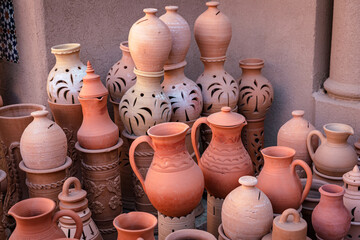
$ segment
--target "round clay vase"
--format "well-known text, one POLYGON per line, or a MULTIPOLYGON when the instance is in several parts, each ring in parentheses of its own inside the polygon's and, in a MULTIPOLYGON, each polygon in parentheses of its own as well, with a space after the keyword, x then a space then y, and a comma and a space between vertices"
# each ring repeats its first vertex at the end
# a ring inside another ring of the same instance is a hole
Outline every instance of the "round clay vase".
POLYGON ((135 174, 140 181, 144 190, 153 206, 161 213, 170 217, 182 217, 192 212, 201 200, 204 187, 204 178, 200 169, 191 157, 186 148, 185 139, 189 126, 184 123, 178 122, 170 122, 156 125, 150 128, 147 132, 147 136, 142 136, 135 139, 132 143, 129 151, 130 163, 135 174), (136 147, 143 142, 147 142, 154 150, 155 154, 146 176, 146 181, 144 179, 135 163, 134 156, 136 147))
POLYGON ((166 240, 183 240, 187 239, 196 240, 216 240, 216 238, 211 234, 205 231, 200 230, 196 229, 181 229, 183 230, 178 230, 168 235, 165 239, 166 240))
POLYGON ((82 85, 82 80, 86 73, 86 67, 81 61, 79 56, 80 50, 80 44, 76 43, 68 43, 66 44, 56 45, 51 48, 51 53, 55 55, 56 59, 56 63, 49 73, 47 81, 47 91, 49 99, 52 102, 62 104, 79 104, 78 95, 81 89, 82 85))
POLYGON ((130 30, 128 39, 130 52, 136 67, 138 70, 146 72, 158 72, 162 71, 165 64, 167 60, 172 47, 172 37, 169 29, 166 24, 156 17, 157 9, 153 8, 147 8, 143 10, 146 15, 142 18, 135 22, 132 26, 130 30))
POLYGON ((36 240, 51 239, 62 238, 66 237, 57 224, 57 220, 61 217, 66 216, 71 217, 76 223, 76 229, 75 238, 80 239, 83 227, 80 217, 74 212, 70 210, 63 210, 59 211, 54 214, 56 205, 53 200, 45 198, 30 198, 17 203, 9 210, 9 214, 15 218, 16 222, 16 227, 9 239, 11 240, 28 239, 36 240))
POLYGON ((359 166, 355 165, 352 171, 350 171, 344 174, 343 177, 345 192, 343 199, 344 204, 345 206, 351 214, 352 220, 350 221, 356 222, 360 222, 360 175, 359 166))
POLYGON ((241 132, 243 128, 247 123, 244 117, 240 114, 232 112, 230 107, 223 107, 220 112, 212 114, 208 117, 199 118, 193 125, 191 135, 193 148, 194 148, 198 163, 204 175, 205 181, 205 186, 209 194, 218 198, 224 198, 234 189, 238 186, 238 179, 243 176, 248 175, 253 175, 254 173, 251 160, 241 141, 241 132), (198 148, 198 142, 196 136, 198 126, 203 123, 209 126, 212 132, 212 138, 210 143, 201 157, 198 148))
POLYGON ((157 224, 157 218, 153 215, 149 213, 143 212, 132 212, 128 213, 125 213, 118 216, 114 219, 113 224, 117 230, 118 234, 117 240, 155 240, 154 233, 154 229, 157 224))
POLYGON ((273 219, 273 211, 271 203, 268 197, 255 186, 257 183, 257 178, 250 176, 244 176, 239 179, 241 186, 235 189, 228 194, 223 202, 221 216, 223 229, 227 237, 231 239, 259 239, 270 231, 273 219))
POLYGON ((129 88, 135 84, 136 80, 136 76, 133 71, 135 66, 130 53, 127 40, 120 43, 120 48, 122 52, 122 58, 112 66, 107 75, 106 80, 106 86, 109 92, 110 96, 110 100, 119 103, 122 97, 129 88))
POLYGON ((67 141, 66 136, 62 129, 54 122, 47 118, 48 111, 43 110, 41 111, 37 111, 30 113, 35 119, 26 128, 23 133, 20 140, 20 150, 25 165, 29 168, 39 170, 56 168, 63 165, 65 162, 67 154, 67 141))
POLYGON ((354 147, 347 143, 347 140, 349 136, 354 134, 354 131, 352 127, 348 125, 339 123, 330 123, 323 126, 326 137, 318 130, 314 130, 309 133, 307 139, 307 148, 316 168, 319 172, 329 176, 337 177, 341 177, 345 173, 349 171, 356 165, 358 161, 358 157, 354 148, 354 147), (317 135, 320 139, 321 143, 314 153, 311 143, 311 139, 313 135, 317 135))
POLYGON ((264 157, 264 166, 258 177, 258 182, 256 186, 268 196, 272 204, 273 208, 275 214, 280 214, 285 210, 289 208, 298 209, 301 205, 309 193, 312 181, 312 174, 311 169, 303 160, 292 160, 295 154, 295 150, 291 148, 280 146, 273 146, 262 149, 261 152, 264 157), (299 178, 295 171, 297 165, 301 166, 305 171, 307 176, 307 181, 304 189, 303 189, 299 178))
POLYGON ((343 201, 343 197, 345 190, 341 186, 330 184, 321 186, 319 190, 321 195, 320 202, 315 208, 312 215, 312 223, 315 231, 318 236, 323 239, 330 240, 339 240, 343 239, 346 235, 350 228, 351 217, 349 212, 344 205, 343 201))

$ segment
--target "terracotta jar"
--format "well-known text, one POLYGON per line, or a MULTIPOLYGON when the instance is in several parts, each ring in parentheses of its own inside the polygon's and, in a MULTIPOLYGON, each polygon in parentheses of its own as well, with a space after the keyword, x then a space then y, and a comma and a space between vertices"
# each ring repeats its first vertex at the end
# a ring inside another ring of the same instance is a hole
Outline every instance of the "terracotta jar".
POLYGON ((218 198, 224 198, 234 189, 238 186, 238 179, 242 176, 254 174, 252 163, 250 158, 241 141, 241 132, 243 128, 247 123, 244 117, 240 114, 231 112, 231 107, 223 107, 219 113, 212 114, 208 117, 199 118, 194 124, 192 128, 192 144, 200 167, 204 174, 205 182, 205 187, 210 194, 218 198), (200 156, 197 144, 196 135, 197 127, 203 123, 207 125, 212 129, 212 139, 209 145, 201 157, 200 156))
POLYGON ((76 223, 76 229, 75 238, 80 239, 82 232, 82 222, 79 216, 74 212, 70 210, 61 210, 54 214, 55 210, 55 202, 49 199, 45 198, 30 198, 17 203, 9 210, 9 214, 15 218, 16 222, 16 227, 10 237, 10 240, 25 239, 39 240, 46 239, 53 239, 66 237, 62 231, 57 225, 57 221, 60 217, 67 216, 71 217, 76 223))
POLYGON ((178 230, 168 235, 165 239, 166 240, 183 240, 187 239, 198 240, 216 240, 216 238, 211 234, 205 231, 200 230, 196 229, 181 229, 183 230, 178 230))
POLYGON ((64 131, 55 123, 47 118, 48 111, 43 110, 41 111, 36 111, 31 113, 34 119, 26 128, 23 133, 20 140, 20 150, 24 163, 28 168, 41 170, 55 168, 64 164, 67 156, 67 141, 64 131))
POLYGON ((80 44, 76 43, 68 43, 66 44, 56 45, 51 48, 51 52, 55 55, 56 59, 56 63, 50 72, 48 76, 47 83, 47 91, 49 99, 51 102, 63 104, 75 104, 79 103, 78 98, 78 94, 82 87, 82 80, 85 75, 86 66, 82 63, 79 56, 80 50, 80 44))
POLYGON ((106 88, 102 84, 100 80, 100 76, 94 73, 94 70, 89 62, 86 70, 87 74, 83 79, 84 80, 83 87, 79 95, 79 100, 82 106, 83 116, 83 122, 77 134, 78 142, 83 148, 90 149, 103 149, 114 146, 118 142, 119 136, 119 129, 110 118, 107 109, 107 101, 108 93, 106 88))
POLYGON ((239 80, 239 100, 238 102, 239 112, 245 116, 249 124, 244 128, 243 135, 243 140, 245 147, 249 153, 252 160, 255 165, 255 170, 258 174, 264 163, 263 158, 260 152, 264 145, 264 122, 266 113, 272 104, 274 96, 274 90, 269 80, 262 75, 261 71, 264 66, 264 60, 260 59, 251 59, 244 59, 239 61, 239 65, 242 70, 242 74, 239 80))
POLYGON ((346 235, 350 228, 350 224, 351 218, 350 214, 343 204, 343 196, 345 191, 341 186, 330 184, 325 185, 319 188, 321 195, 320 202, 315 208, 312 215, 312 223, 315 231, 318 236, 323 239, 330 240, 339 240, 343 239, 346 235))
POLYGON ((291 148, 280 146, 266 147, 261 152, 264 157, 264 166, 258 177, 258 183, 256 186, 268 196, 273 206, 274 213, 280 214, 285 210, 289 208, 298 209, 301 205, 309 193, 312 181, 312 175, 310 167, 302 160, 292 160, 295 154, 295 150, 291 148), (304 190, 303 189, 300 180, 295 171, 297 165, 301 166, 305 170, 307 177, 307 181, 304 190))
POLYGON ((268 197, 255 186, 257 183, 257 178, 250 176, 244 176, 239 179, 241 186, 235 189, 228 194, 225 199, 222 208, 222 223, 225 234, 231 239, 259 239, 270 231, 273 219, 273 211, 271 203, 268 197))
POLYGON ((355 165, 352 171, 350 171, 344 174, 343 177, 345 192, 343 199, 345 207, 346 207, 351 214, 352 216, 352 220, 350 221, 356 222, 360 222, 360 175, 359 166, 355 165))
POLYGON ((143 10, 146 15, 142 18, 135 22, 130 29, 128 38, 129 42, 129 46, 130 52, 135 64, 137 70, 148 72, 159 72, 163 70, 163 67, 168 58, 172 46, 172 37, 169 29, 166 24, 156 17, 157 9, 153 8, 147 8, 143 10))
POLYGON ((144 190, 155 208, 160 212, 169 217, 180 217, 191 213, 201 200, 204 186, 203 174, 200 169, 193 160, 186 149, 185 141, 185 137, 189 128, 187 124, 177 122, 159 124, 150 128, 147 132, 148 136, 142 136, 135 139, 131 145, 129 152, 130 162, 131 166, 141 183, 144 190), (145 180, 137 167, 134 158, 134 153, 137 145, 146 141, 154 150, 155 154, 145 180))

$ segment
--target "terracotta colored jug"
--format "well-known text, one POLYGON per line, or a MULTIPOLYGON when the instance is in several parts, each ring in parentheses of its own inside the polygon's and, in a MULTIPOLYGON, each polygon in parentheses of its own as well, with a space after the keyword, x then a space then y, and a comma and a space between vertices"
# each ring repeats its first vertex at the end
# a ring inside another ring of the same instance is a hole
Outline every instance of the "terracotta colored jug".
POLYGON ((125 213, 118 216, 114 219, 113 224, 117 230, 118 234, 117 240, 155 240, 154 235, 154 229, 157 225, 157 221, 156 217, 149 213, 143 212, 132 212, 128 213, 125 213))
POLYGON ((354 131, 352 127, 348 125, 339 123, 330 123, 323 126, 326 137, 318 130, 311 131, 308 135, 307 140, 307 148, 316 168, 319 172, 329 176, 340 177, 345 173, 349 171, 357 164, 358 158, 354 147, 347 143, 347 140, 349 136, 354 134, 354 131), (315 152, 311 145, 311 139, 313 135, 317 135, 320 139, 321 143, 315 152))
POLYGON ((181 229, 183 230, 178 230, 168 235, 165 239, 166 240, 216 240, 216 238, 211 234, 205 231, 194 229, 181 229))
POLYGON ((331 184, 327 184, 320 187, 319 191, 321 195, 320 202, 315 208, 312 215, 312 223, 315 231, 318 236, 323 239, 330 240, 339 240, 343 239, 346 235, 350 228, 350 223, 351 219, 349 211, 345 207, 343 203, 343 197, 345 190, 340 186, 331 184))
POLYGON ((343 177, 345 192, 343 200, 345 206, 351 214, 352 216, 352 221, 355 222, 360 222, 360 173, 359 166, 355 165, 352 171, 350 171, 344 174, 343 177))
POLYGON ((16 227, 14 231, 10 236, 10 240, 17 240, 21 239, 26 240, 34 240, 53 239, 66 237, 62 230, 57 226, 57 221, 60 217, 67 216, 72 218, 76 223, 76 229, 75 238, 80 239, 83 227, 80 217, 74 212, 70 210, 62 210, 57 212, 53 215, 55 211, 55 201, 45 198, 30 198, 17 203, 9 210, 9 214, 15 218, 16 222, 16 227))
POLYGON ((156 125, 147 130, 148 136, 142 136, 135 139, 131 145, 129 152, 130 162, 132 168, 137 177, 140 181, 150 201, 159 212, 170 217, 178 217, 185 216, 190 213, 197 206, 201 199, 204 187, 204 178, 200 169, 192 159, 186 148, 185 139, 189 126, 183 123, 177 122, 170 122, 156 125), (147 142, 155 151, 154 157, 146 176, 146 180, 144 180, 135 163, 134 154, 136 147, 142 142, 147 142))
POLYGON ((260 151, 264 157, 264 166, 258 177, 258 182, 257 187, 269 197, 273 207, 274 213, 280 214, 285 210, 289 208, 298 209, 307 196, 310 190, 312 181, 312 173, 310 167, 302 160, 292 160, 295 154, 295 150, 291 148, 280 146, 271 146, 260 151), (297 165, 301 166, 305 170, 307 177, 307 182, 303 191, 300 180, 295 171, 297 165))
POLYGON ((241 132, 243 128, 247 123, 244 117, 240 114, 232 112, 230 107, 222 107, 220 112, 212 114, 208 117, 199 118, 193 125, 191 135, 193 147, 200 167, 204 174, 205 182, 205 187, 210 194, 218 198, 224 198, 234 189, 238 186, 238 179, 242 176, 254 174, 252 163, 250 158, 241 141, 241 132), (198 126, 203 123, 209 126, 212 131, 212 140, 200 159, 196 135, 198 126))

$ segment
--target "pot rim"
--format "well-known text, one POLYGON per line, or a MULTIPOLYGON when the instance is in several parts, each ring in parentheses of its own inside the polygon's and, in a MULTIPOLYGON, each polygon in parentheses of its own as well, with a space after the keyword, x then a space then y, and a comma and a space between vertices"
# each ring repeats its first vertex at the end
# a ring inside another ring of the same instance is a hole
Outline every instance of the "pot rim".
POLYGON ((341 123, 328 123, 323 126, 324 131, 330 132, 331 133, 342 134, 346 133, 352 135, 354 134, 354 130, 353 129, 350 125, 341 123), (342 130, 341 130, 337 128, 338 127, 342 128, 342 130), (330 128, 333 127, 334 127, 333 129, 330 128), (338 126, 336 127, 333 126, 338 126), (335 127, 336 129, 334 129, 335 127))
POLYGON ((240 68, 249 69, 260 69, 264 67, 264 60, 259 58, 247 58, 239 61, 239 64, 240 68))
POLYGON ((61 44, 51 47, 51 53, 54 54, 68 54, 80 51, 81 44, 77 43, 64 43, 66 44, 61 44))
POLYGON ((122 41, 120 44, 120 49, 125 52, 130 52, 129 47, 128 41, 122 41))
POLYGON ((110 152, 118 148, 123 144, 123 141, 120 137, 116 145, 103 149, 88 149, 84 148, 80 145, 78 141, 75 144, 75 148, 79 151, 85 153, 93 153, 91 154, 97 153, 101 153, 110 152))
POLYGON ((190 127, 185 123, 181 122, 165 122, 156 125, 147 130, 147 133, 150 137, 155 138, 164 138, 180 136, 181 135, 188 131, 190 127), (154 133, 154 131, 156 131, 160 128, 160 129, 163 128, 167 129, 162 131, 163 132, 165 131, 165 133, 157 134, 154 133), (179 128, 182 127, 184 128, 175 132, 176 131, 170 130, 173 128, 170 126, 176 126, 176 124, 179 128), (170 133, 168 134, 166 134, 166 130, 167 131, 170 133))
POLYGON ((11 215, 19 219, 24 220, 28 220, 37 218, 42 217, 46 215, 55 210, 56 205, 54 201, 48 198, 40 197, 37 197, 33 198, 29 198, 21 201, 16 204, 10 208, 9 213, 11 215), (14 213, 14 209, 20 208, 21 206, 26 205, 27 202, 31 202, 33 201, 37 201, 35 202, 42 201, 48 203, 49 203, 52 205, 50 210, 38 215, 27 217, 21 216, 17 214, 14 213))
POLYGON ((153 229, 151 228, 155 228, 158 223, 157 218, 153 215, 150 213, 144 212, 140 212, 134 211, 136 212, 123 213, 114 218, 113 223, 113 224, 117 230, 118 229, 122 230, 125 232, 130 232, 135 233, 140 231, 147 231, 153 229), (126 215, 137 215, 135 214, 145 215, 154 220, 154 224, 146 228, 135 230, 128 229, 120 227, 117 223, 116 225, 117 218, 118 219, 125 216, 126 215))
POLYGON ((275 159, 293 158, 295 155, 296 151, 292 148, 284 146, 272 146, 261 149, 262 156, 263 155, 270 158, 275 159), (281 151, 279 154, 275 153, 279 151, 281 151))
POLYGON ((81 104, 80 103, 68 104, 57 103, 50 101, 50 99, 47 100, 50 107, 50 105, 65 107, 69 106, 73 106, 77 107, 75 106, 80 106, 81 108, 81 104))
POLYGON ((177 237, 183 237, 180 239, 191 238, 200 236, 204 237, 202 239, 212 240, 216 240, 216 238, 210 233, 202 230, 196 229, 182 229, 174 232, 173 232, 166 237, 166 240, 169 238, 170 239, 168 240, 173 239, 169 237, 174 237, 174 239, 177 239, 177 237), (184 234, 186 235, 181 235, 184 234), (186 234, 187 233, 189 234, 186 234))
POLYGON ((31 112, 42 110, 46 110, 46 107, 40 104, 26 103, 22 103, 20 104, 14 104, 1 107, 0 108, 0 119, 22 119, 30 117, 32 117, 31 114, 31 112), (29 113, 28 115, 16 116, 17 117, 2 116, 1 114, 9 109, 16 108, 21 109, 24 107, 34 107, 34 110, 30 112, 29 113), (37 109, 35 111, 35 108, 39 108, 37 109))
POLYGON ((338 185, 332 184, 328 184, 321 186, 319 189, 319 191, 322 195, 334 197, 339 197, 344 195, 345 191, 346 190, 342 187, 338 185))
POLYGON ((34 169, 28 168, 25 164, 23 160, 19 163, 19 168, 23 171, 27 173, 38 174, 47 174, 62 171, 71 166, 72 162, 72 160, 70 157, 66 156, 66 159, 64 164, 58 167, 49 169, 34 169))

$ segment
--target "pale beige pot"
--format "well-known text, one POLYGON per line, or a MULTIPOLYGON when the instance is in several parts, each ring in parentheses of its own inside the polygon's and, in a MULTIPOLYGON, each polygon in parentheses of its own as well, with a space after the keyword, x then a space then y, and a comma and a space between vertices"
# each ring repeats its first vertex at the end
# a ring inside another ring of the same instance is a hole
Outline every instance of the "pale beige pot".
POLYGON ((76 43, 68 43, 66 44, 56 45, 51 48, 51 52, 55 55, 56 59, 56 63, 49 73, 47 81, 47 91, 49 99, 51 102, 63 104, 72 104, 79 103, 78 98, 79 93, 82 86, 82 78, 86 75, 85 71, 86 67, 81 61, 79 56, 80 50, 80 44, 76 43))
POLYGON ((67 141, 66 136, 62 129, 54 122, 47 118, 48 112, 44 110, 30 113, 34 117, 34 121, 29 124, 22 134, 20 141, 20 150, 24 163, 28 168, 40 170, 45 169, 50 169, 58 167, 65 163, 67 152, 67 141))
POLYGON ((344 174, 343 177, 345 192, 343 199, 345 207, 347 208, 351 215, 352 219, 351 221, 358 222, 360 222, 360 173, 359 168, 356 164, 351 172, 350 171, 344 174))

